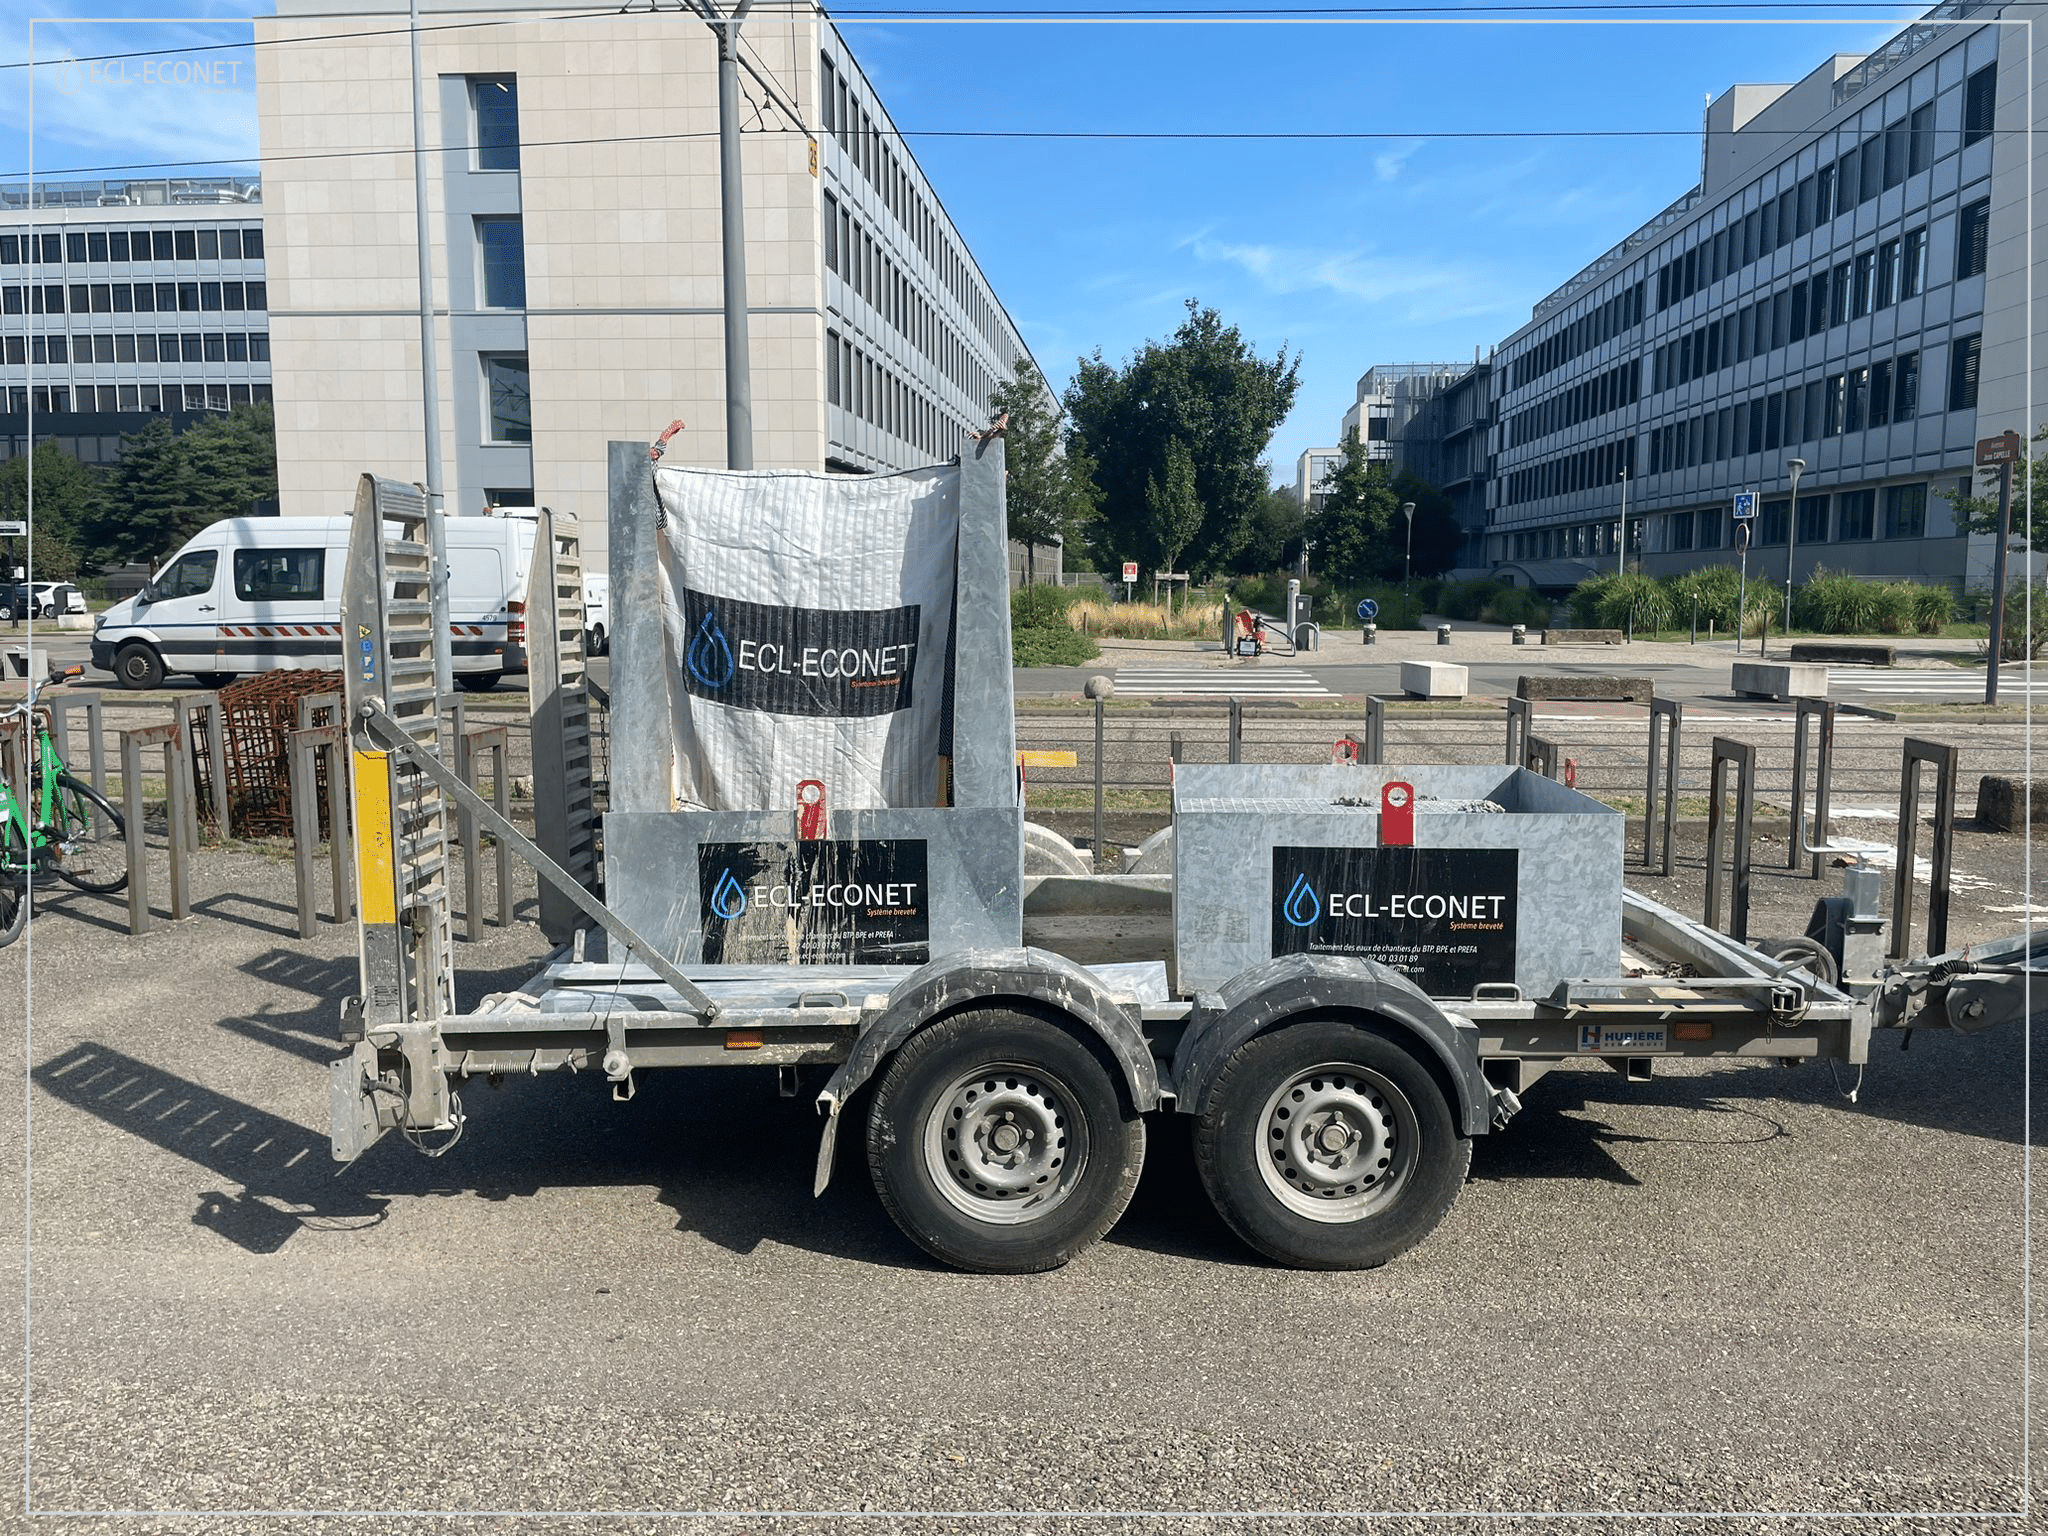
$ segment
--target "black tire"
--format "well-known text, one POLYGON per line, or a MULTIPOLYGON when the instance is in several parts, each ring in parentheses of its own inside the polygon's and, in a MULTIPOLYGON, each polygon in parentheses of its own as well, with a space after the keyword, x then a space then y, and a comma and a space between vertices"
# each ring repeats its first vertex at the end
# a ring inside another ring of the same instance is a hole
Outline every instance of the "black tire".
POLYGON ((15 617, 12 604, 7 602, 0 602, 0 622, 12 621, 15 617))
POLYGON ((29 917, 28 882, 30 873, 22 840, 12 821, 0 821, 0 947, 12 943, 25 929, 29 917))
POLYGON ((114 659, 113 672, 121 687, 131 690, 153 689, 161 686, 165 675, 165 669, 161 659, 152 647, 140 642, 133 642, 119 649, 114 659))
POLYGON ((1839 984, 1839 968, 1832 952, 1819 940, 1804 935, 1784 938, 1763 940, 1755 947, 1774 960, 1798 960, 1800 969, 1831 987, 1839 984))
POLYGON ((503 672, 470 672, 456 674, 454 680, 465 691, 479 693, 490 691, 496 687, 502 678, 503 672))
POLYGON ((1194 1133, 1197 1168, 1212 1202, 1227 1224, 1253 1248, 1290 1267, 1330 1270, 1376 1268, 1416 1245, 1440 1223, 1461 1189, 1470 1162, 1471 1142, 1460 1134, 1446 1093, 1431 1070, 1398 1039, 1370 1025, 1313 1019, 1248 1040, 1227 1057, 1203 1098, 1194 1133))
POLYGON ((39 617, 48 620, 54 620, 58 615, 58 611, 55 605, 51 603, 46 603, 39 609, 39 617))
POLYGON ((203 672, 192 674, 201 688, 210 691, 218 691, 236 680, 237 674, 230 672, 203 672))
POLYGON ((65 881, 80 890, 103 894, 123 890, 128 882, 127 851, 124 817, 98 791, 66 772, 59 774, 55 787, 61 847, 52 854, 51 867, 65 881))
POLYGON ((600 624, 592 627, 587 636, 587 654, 594 656, 607 655, 608 639, 604 626, 600 624))
POLYGON ((1049 1018, 1001 1009, 978 1009, 954 1015, 915 1033, 893 1058, 873 1094, 866 1125, 870 1172, 884 1206, 906 1235, 929 1254, 954 1267, 984 1273, 1029 1273, 1060 1267, 1103 1235, 1125 1211, 1138 1182, 1145 1149, 1144 1121, 1126 1100, 1118 1069, 1096 1039, 1049 1018))

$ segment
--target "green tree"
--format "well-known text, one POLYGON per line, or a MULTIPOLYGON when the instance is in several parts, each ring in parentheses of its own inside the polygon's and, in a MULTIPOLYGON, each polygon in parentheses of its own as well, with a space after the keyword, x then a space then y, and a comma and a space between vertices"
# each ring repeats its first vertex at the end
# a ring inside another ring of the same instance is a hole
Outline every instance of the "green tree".
MULTIPOLYGON (((1449 499, 1439 488, 1404 468, 1394 477, 1393 488, 1397 502, 1414 502, 1416 506, 1413 534, 1413 573, 1419 577, 1439 575, 1456 565, 1463 542, 1463 533, 1458 524, 1449 499)), ((1397 530, 1405 536, 1406 529, 1397 530)))
POLYGON ((1176 563, 1203 527, 1205 510, 1197 494, 1193 460, 1185 444, 1173 438, 1167 445, 1164 480, 1148 476, 1146 486, 1147 530, 1162 559, 1162 569, 1169 572, 1177 568, 1176 563))
POLYGON ((272 406, 261 402, 204 419, 179 436, 164 418, 153 419, 141 432, 128 435, 91 542, 95 559, 102 563, 136 560, 147 562, 170 552, 199 529, 225 517, 253 515, 278 498, 272 406))
POLYGON ((1390 559, 1394 578, 1400 575, 1402 527, 1397 530, 1399 501, 1385 464, 1370 461, 1355 430, 1346 435, 1341 459, 1324 486, 1322 507, 1309 517, 1308 530, 1316 545, 1313 564, 1322 573, 1345 585, 1388 579, 1390 559))
MULTIPOLYGON (((2048 548, 2048 453, 2032 458, 2023 455, 2014 467, 2011 514, 2011 528, 2014 535, 2027 539, 2034 549, 2048 548)), ((1998 469, 1991 468, 1978 470, 1981 494, 1966 497, 1948 496, 1955 510, 1959 532, 1996 535, 1998 527, 1998 469)), ((2048 443, 2048 424, 2041 425, 2031 437, 2033 443, 2048 443)))
POLYGON ((1235 326, 1226 326, 1217 312, 1190 298, 1186 318, 1167 342, 1149 341, 1122 365, 1110 364, 1099 351, 1081 361, 1065 395, 1069 449, 1091 461, 1102 501, 1088 528, 1091 549, 1101 569, 1127 557, 1157 572, 1181 558, 1198 580, 1228 567, 1252 537, 1269 482, 1261 461, 1275 430, 1291 408, 1299 385, 1299 357, 1282 350, 1270 359, 1261 358, 1235 326), (1203 523, 1172 558, 1160 543, 1146 488, 1156 481, 1169 496, 1168 446, 1178 441, 1186 454, 1203 523))
POLYGON ((1058 404, 1030 359, 1018 359, 1013 378, 997 386, 991 396, 993 410, 1009 415, 1004 437, 1007 470, 1006 503, 1009 538, 1025 547, 1027 585, 1033 578, 1037 547, 1074 541, 1092 514, 1097 496, 1086 455, 1061 449, 1058 404))
POLYGON ((37 443, 32 454, 34 502, 29 499, 31 456, 19 455, 0 465, 0 518, 30 522, 30 558, 24 562, 19 544, 13 548, 17 563, 28 563, 37 580, 74 580, 84 571, 84 545, 100 512, 104 487, 99 470, 82 464, 59 448, 53 439, 37 443))
MULTIPOLYGON (((1268 489, 1255 508, 1249 523, 1247 539, 1230 563, 1231 573, 1238 575, 1262 574, 1282 568, 1298 558, 1306 514, 1292 487, 1274 486, 1268 489)), ((1264 471, 1270 480, 1270 468, 1264 471)))

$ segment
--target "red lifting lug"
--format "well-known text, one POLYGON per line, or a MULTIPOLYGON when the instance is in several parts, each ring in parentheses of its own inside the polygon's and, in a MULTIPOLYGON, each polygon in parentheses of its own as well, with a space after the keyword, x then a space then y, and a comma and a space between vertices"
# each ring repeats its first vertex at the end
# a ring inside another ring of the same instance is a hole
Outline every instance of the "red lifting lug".
POLYGON ((1412 846, 1414 842, 1414 792, 1411 784, 1404 781, 1389 781, 1382 787, 1382 803, 1379 832, 1381 846, 1412 846))
POLYGON ((803 780, 797 786, 797 835, 800 840, 817 840, 825 837, 827 812, 825 784, 818 780, 803 780))

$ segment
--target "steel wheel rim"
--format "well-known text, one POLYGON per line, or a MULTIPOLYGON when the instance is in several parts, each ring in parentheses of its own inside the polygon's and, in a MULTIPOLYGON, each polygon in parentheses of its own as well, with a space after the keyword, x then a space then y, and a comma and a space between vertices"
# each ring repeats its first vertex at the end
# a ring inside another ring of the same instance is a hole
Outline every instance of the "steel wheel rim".
POLYGON ((1285 1208, 1310 1220, 1339 1225, 1364 1219, 1395 1201, 1413 1173, 1420 1140, 1419 1123, 1410 1101, 1388 1077, 1352 1063, 1324 1063, 1294 1074, 1268 1097, 1257 1121, 1255 1159, 1267 1188, 1285 1208))
POLYGON ((957 1077, 936 1099, 924 1125, 923 1148, 928 1175, 950 1205, 976 1220, 1000 1226, 1038 1221, 1065 1202, 1078 1185, 1087 1160, 1087 1138, 1073 1110, 1074 1094, 1060 1079, 1042 1068, 993 1062, 957 1077))

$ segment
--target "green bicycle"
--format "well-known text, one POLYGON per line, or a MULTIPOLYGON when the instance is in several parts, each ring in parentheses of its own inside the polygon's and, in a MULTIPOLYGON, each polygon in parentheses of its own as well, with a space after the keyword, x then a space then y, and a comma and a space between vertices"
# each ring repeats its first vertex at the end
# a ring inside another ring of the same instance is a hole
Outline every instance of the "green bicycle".
POLYGON ((71 668, 33 686, 20 706, 0 712, 0 731, 18 720, 26 723, 26 783, 20 785, 0 777, 0 946, 12 942, 24 930, 30 911, 31 879, 51 873, 84 892, 109 893, 125 888, 128 877, 124 818, 96 789, 68 773, 51 730, 49 713, 35 708, 43 690, 81 675, 83 668, 71 668))

